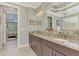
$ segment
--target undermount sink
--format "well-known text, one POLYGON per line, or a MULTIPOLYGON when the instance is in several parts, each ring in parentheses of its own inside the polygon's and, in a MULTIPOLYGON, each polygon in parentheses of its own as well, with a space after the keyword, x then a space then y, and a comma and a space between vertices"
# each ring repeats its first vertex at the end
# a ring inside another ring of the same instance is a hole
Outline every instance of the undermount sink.
POLYGON ((59 42, 64 44, 68 46, 73 46, 77 48, 79 48, 79 43, 72 41, 68 39, 67 40, 61 39, 55 39, 56 42, 59 42))
POLYGON ((67 46, 70 46, 79 47, 79 43, 73 42, 66 40, 68 41, 64 42, 67 46))
POLYGON ((57 41, 55 42, 59 42, 65 44, 63 43, 67 40, 57 38, 53 40, 57 41))

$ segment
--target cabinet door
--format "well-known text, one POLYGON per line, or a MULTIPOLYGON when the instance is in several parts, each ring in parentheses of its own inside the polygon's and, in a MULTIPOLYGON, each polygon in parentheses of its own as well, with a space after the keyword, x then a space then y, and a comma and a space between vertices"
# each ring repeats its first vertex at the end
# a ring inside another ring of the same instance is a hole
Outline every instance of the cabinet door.
POLYGON ((42 40, 42 55, 45 56, 52 56, 53 52, 53 48, 52 50, 51 48, 47 46, 47 41, 46 40, 42 40))
POLYGON ((42 54, 41 42, 41 40, 40 39, 36 37, 35 42, 35 51, 38 56, 41 56, 42 54))
POLYGON ((34 49, 34 39, 32 35, 29 35, 29 43, 31 48, 34 49))
POLYGON ((35 45, 33 46, 35 46, 34 50, 37 55, 37 40, 35 40, 35 45))
POLYGON ((40 44, 38 41, 37 45, 38 43, 37 50, 37 55, 41 56, 42 54, 41 42, 40 44))
POLYGON ((33 36, 29 35, 29 44, 31 48, 32 42, 32 37, 33 36))
POLYGON ((63 56, 65 55, 57 51, 54 51, 53 54, 53 56, 63 56))
POLYGON ((31 46, 33 50, 34 48, 34 39, 31 39, 31 46))
POLYGON ((49 47, 45 45, 42 45, 42 55, 45 56, 52 56, 53 54, 53 49, 52 49, 49 47))
POLYGON ((29 44, 31 47, 31 36, 29 34, 29 44))

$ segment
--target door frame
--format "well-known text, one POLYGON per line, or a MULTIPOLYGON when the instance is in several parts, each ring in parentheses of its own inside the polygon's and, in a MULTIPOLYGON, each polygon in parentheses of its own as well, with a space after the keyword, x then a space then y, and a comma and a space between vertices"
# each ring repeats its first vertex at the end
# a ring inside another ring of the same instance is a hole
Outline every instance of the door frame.
MULTIPOLYGON (((19 32, 19 21, 20 17, 19 19, 20 15, 20 7, 13 4, 7 3, 0 3, 0 5, 11 7, 15 8, 19 11, 17 11, 18 18, 17 21, 18 19, 17 23, 18 21, 17 28, 17 47, 21 46, 20 45, 19 32)), ((3 38, 4 42, 2 43, 6 44, 6 30, 5 32, 6 28, 6 19, 4 14, 4 20, 3 18, 4 22, 4 30, 3 28, 4 32, 4 40, 3 38)))

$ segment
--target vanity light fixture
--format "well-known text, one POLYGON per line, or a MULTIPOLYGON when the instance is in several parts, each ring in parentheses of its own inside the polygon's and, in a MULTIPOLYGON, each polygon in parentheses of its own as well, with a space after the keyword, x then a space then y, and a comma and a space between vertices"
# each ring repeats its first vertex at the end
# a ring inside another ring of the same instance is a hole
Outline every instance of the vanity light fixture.
POLYGON ((41 12, 38 12, 36 16, 39 17, 37 16, 42 16, 44 12, 43 11, 39 11, 41 12))

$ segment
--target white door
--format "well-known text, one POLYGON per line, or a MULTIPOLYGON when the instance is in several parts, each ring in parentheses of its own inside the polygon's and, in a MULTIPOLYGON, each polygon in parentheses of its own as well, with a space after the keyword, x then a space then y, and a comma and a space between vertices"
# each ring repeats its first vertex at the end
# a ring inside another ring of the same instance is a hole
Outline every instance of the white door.
POLYGON ((5 29, 5 25, 6 27, 5 20, 5 12, 2 6, 0 6, 0 48, 2 48, 5 43, 5 32, 6 34, 5 29))

